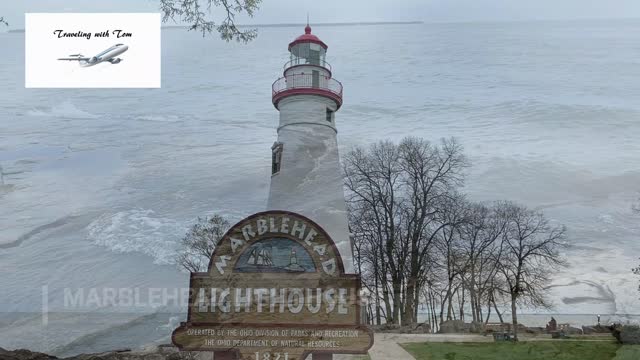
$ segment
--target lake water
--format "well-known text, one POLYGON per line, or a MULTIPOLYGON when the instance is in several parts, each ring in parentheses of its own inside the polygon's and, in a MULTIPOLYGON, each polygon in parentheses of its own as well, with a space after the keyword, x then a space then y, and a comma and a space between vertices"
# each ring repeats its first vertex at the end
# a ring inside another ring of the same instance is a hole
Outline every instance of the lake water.
MULTIPOLYGON (((280 76, 288 58, 287 45, 303 28, 263 28, 257 40, 248 45, 223 42, 178 29, 163 30, 162 89, 147 90, 87 89, 49 90, 24 89, 24 34, 0 34, 0 84, 0 163, 3 175, 0 197, 0 348, 26 347, 63 354, 164 342, 182 315, 166 309, 144 308, 134 314, 101 308, 101 317, 64 313, 64 288, 185 287, 189 278, 172 264, 178 240, 197 217, 218 212, 236 219, 265 208, 270 175, 270 147, 276 138, 277 112, 271 104, 271 83, 280 76), (47 310, 52 312, 43 327, 43 285, 47 310)), ((640 314, 636 278, 629 272, 640 256, 640 217, 630 211, 640 189, 640 47, 637 42, 640 21, 604 21, 445 24, 314 27, 314 32, 329 45, 327 60, 333 65, 334 76, 345 85, 345 106, 336 114, 341 151, 382 139, 398 140, 410 134, 432 140, 453 136, 459 138, 472 162, 465 190, 473 200, 511 199, 542 210, 555 222, 565 224, 573 247, 567 254, 571 267, 557 274, 552 291, 556 314, 583 314, 590 324, 597 313, 632 319, 624 314, 640 314)), ((529 325, 545 324, 549 316, 543 315, 529 325)))

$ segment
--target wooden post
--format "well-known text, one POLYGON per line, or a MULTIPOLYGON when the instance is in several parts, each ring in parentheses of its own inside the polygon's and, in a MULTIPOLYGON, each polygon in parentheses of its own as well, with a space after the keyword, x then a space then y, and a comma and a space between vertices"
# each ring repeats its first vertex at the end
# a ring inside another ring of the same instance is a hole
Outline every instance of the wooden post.
POLYGON ((227 351, 218 351, 214 352, 213 360, 235 360, 235 353, 227 351))

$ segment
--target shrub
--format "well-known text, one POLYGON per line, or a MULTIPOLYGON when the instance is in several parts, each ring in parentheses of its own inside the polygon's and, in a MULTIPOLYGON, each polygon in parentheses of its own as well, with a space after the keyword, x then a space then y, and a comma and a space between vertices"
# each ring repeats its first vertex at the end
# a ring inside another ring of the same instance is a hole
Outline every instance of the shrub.
POLYGON ((617 339, 619 343, 627 345, 640 345, 640 326, 634 325, 613 325, 612 330, 613 336, 617 339))

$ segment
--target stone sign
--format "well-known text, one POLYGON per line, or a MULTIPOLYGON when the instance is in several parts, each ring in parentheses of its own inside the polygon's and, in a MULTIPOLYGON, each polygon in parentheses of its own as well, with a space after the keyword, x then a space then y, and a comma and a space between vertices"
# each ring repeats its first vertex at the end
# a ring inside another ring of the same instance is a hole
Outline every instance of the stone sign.
POLYGON ((188 319, 175 330, 172 337, 173 343, 182 350, 195 351, 231 352, 236 354, 239 360, 302 360, 309 354, 366 354, 373 343, 373 333, 365 326, 360 324, 360 279, 358 275, 344 273, 343 263, 334 243, 323 229, 312 221, 298 214, 282 211, 269 211, 252 215, 232 227, 219 242, 210 261, 208 273, 191 273, 188 319))

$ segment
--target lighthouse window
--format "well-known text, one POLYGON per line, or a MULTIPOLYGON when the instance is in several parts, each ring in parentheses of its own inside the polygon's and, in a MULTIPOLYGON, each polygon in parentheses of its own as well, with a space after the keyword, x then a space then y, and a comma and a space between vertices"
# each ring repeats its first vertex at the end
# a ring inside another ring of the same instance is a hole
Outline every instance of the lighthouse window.
POLYGON ((333 120, 333 113, 335 112, 330 109, 328 107, 326 110, 326 120, 331 123, 333 120))
POLYGON ((314 65, 320 65, 320 53, 318 50, 314 50, 312 48, 309 52, 309 56, 308 63, 314 65))
POLYGON ((281 143, 276 142, 272 147, 272 175, 273 175, 279 172, 281 167, 282 156, 283 144, 281 143))

